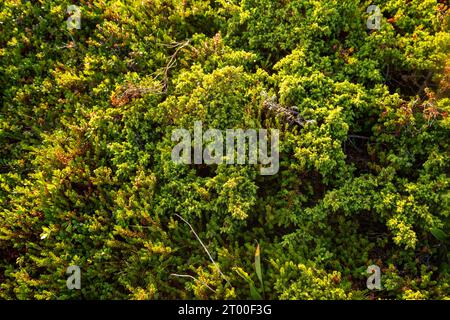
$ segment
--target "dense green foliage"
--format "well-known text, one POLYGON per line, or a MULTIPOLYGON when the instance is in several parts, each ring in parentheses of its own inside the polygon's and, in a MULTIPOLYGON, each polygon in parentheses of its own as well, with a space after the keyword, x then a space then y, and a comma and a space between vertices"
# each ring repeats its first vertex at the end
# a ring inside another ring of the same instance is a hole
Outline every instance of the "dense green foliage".
POLYGON ((449 119, 450 103, 449 8, 435 0, 387 0, 383 1, 331 0, 148 0, 130 1, 8 0, 0 2, 0 299, 153 299, 188 298, 229 299, 233 298, 296 299, 450 299, 450 204, 449 119), (278 128, 280 132, 280 171, 274 176, 261 176, 257 165, 178 165, 171 162, 172 129, 189 128, 200 119, 209 128, 278 128), (366 268, 373 263, 381 267, 383 290, 370 292, 366 287, 366 268), (82 271, 82 290, 68 290, 66 268, 78 264, 82 271), (74 3, 82 9, 81 29, 67 30, 67 7, 74 3), (377 4, 382 12, 381 30, 367 30, 368 5, 377 4), (293 111, 298 112, 297 122, 288 121, 293 111), (206 246, 216 264, 211 261, 202 244, 206 246))

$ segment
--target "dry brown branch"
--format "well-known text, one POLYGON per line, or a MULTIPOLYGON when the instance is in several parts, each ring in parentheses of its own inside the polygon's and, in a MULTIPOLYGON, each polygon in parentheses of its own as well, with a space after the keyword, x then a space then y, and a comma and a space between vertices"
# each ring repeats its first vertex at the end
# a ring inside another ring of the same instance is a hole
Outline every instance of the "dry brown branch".
POLYGON ((162 90, 165 94, 167 92, 168 84, 169 81, 168 76, 169 70, 176 65, 176 59, 178 52, 189 44, 190 40, 189 39, 185 41, 177 44, 178 47, 174 53, 170 58, 168 63, 167 64, 164 69, 163 82, 162 90))
POLYGON ((169 80, 169 70, 176 65, 176 59, 178 54, 181 49, 185 47, 189 44, 190 40, 188 40, 181 42, 173 43, 175 44, 165 45, 171 48, 177 47, 176 51, 171 55, 167 64, 159 74, 162 73, 163 77, 162 83, 158 86, 155 86, 150 88, 140 87, 134 84, 129 83, 121 88, 120 87, 119 92, 114 94, 111 99, 111 104, 116 107, 120 107, 127 104, 134 99, 139 98, 148 93, 159 94, 163 94, 167 92, 169 80))
POLYGON ((129 82, 126 86, 121 88, 118 93, 113 95, 111 99, 111 104, 116 107, 120 107, 129 103, 131 100, 142 97, 143 95, 148 93, 161 94, 161 88, 156 87, 148 88, 140 87, 130 83, 129 82))

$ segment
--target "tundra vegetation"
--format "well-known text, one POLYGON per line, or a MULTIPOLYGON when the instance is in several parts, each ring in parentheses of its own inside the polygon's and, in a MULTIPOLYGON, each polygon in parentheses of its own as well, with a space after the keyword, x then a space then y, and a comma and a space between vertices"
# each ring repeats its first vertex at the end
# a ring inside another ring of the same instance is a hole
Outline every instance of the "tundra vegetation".
POLYGON ((449 121, 450 101, 449 8, 446 1, 430 0, 210 0, 53 0, 2 0, 0 4, 0 299, 446 299, 450 298, 449 254, 450 238, 449 121), (207 129, 279 129, 279 171, 273 175, 260 175, 260 164, 177 164, 171 160, 173 130, 181 128, 191 129, 197 120, 207 129), (367 266, 380 266, 382 290, 367 290, 367 266), (81 289, 68 290, 66 270, 71 266, 81 267, 81 289), (377 5, 381 14, 380 29, 367 29, 368 6, 377 5), (70 4, 80 7, 80 28, 68 28, 67 20, 73 18, 70 4))

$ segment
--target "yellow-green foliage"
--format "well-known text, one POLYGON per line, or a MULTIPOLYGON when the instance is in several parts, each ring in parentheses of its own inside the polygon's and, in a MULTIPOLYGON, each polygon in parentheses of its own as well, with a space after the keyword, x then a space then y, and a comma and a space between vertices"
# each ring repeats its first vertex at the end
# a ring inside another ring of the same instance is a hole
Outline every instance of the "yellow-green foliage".
POLYGON ((450 202, 449 183, 450 40, 448 7, 435 0, 342 1, 338 0, 238 0, 74 1, 81 9, 81 29, 66 29, 68 0, 42 1, 10 0, 0 2, 0 299, 153 299, 186 298, 343 299, 391 298, 398 299, 450 299, 449 252, 450 202), (192 129, 194 121, 202 121, 204 127, 222 129, 276 128, 280 130, 280 171, 274 176, 261 176, 257 165, 177 165, 171 161, 171 132, 178 128, 192 129), (381 267, 383 291, 369 292, 366 288, 366 268, 373 263, 381 267), (66 289, 66 268, 71 265, 81 266, 82 290, 66 289), (383 15, 380 30, 367 30, 367 6, 377 4, 383 15), (297 112, 297 121, 289 121, 288 112, 297 112))

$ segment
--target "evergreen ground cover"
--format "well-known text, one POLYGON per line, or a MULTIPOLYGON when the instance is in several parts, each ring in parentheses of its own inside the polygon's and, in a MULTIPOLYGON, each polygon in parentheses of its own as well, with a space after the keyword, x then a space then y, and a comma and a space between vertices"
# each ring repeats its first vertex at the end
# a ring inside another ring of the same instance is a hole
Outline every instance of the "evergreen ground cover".
POLYGON ((450 186, 449 168, 450 55, 449 8, 447 1, 427 0, 274 0, 102 0, 86 1, 2 0, 0 10, 0 299, 450 299, 450 186), (172 131, 181 128, 192 129, 195 121, 216 129, 279 129, 279 171, 273 175, 261 175, 259 164, 180 165, 171 161, 172 131), (367 266, 380 266, 382 290, 367 290, 367 266), (73 265, 81 267, 81 290, 68 290, 66 269, 73 265), (80 29, 68 28, 67 21, 75 17, 66 10, 71 4, 80 8, 80 29), (380 8, 379 28, 369 29, 373 13, 366 11, 371 4, 380 8))

